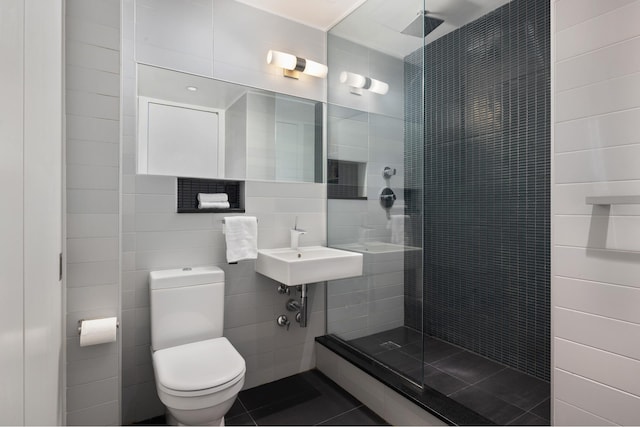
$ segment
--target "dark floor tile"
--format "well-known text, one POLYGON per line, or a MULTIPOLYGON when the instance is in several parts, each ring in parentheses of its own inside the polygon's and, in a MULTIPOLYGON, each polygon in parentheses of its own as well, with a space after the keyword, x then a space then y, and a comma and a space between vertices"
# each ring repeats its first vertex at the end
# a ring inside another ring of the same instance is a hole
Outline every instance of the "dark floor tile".
POLYGON ((509 423, 509 425, 520 426, 546 426, 550 425, 548 420, 546 420, 530 412, 527 412, 513 421, 509 423))
POLYGON ((424 347, 422 341, 412 343, 405 346, 399 350, 415 358, 419 359, 423 357, 422 355, 424 352, 424 357, 423 362, 428 363, 433 363, 445 358, 464 351, 462 348, 453 345, 441 340, 429 337, 425 337, 424 343, 424 347))
POLYGON ((349 341, 349 344, 366 354, 370 355, 374 355, 381 352, 388 351, 388 349, 381 345, 384 342, 374 336, 366 336, 349 341))
POLYGON ((240 400, 237 397, 233 405, 228 412, 227 411, 226 417, 230 418, 239 415, 247 413, 246 409, 245 409, 240 400))
POLYGON ((383 342, 392 341, 400 346, 404 346, 413 343, 422 341, 422 334, 419 332, 410 328, 404 327, 399 327, 393 329, 375 334, 374 335, 383 342))
POLYGON ((269 383, 243 391, 239 393, 239 399, 247 411, 251 411, 269 405, 291 405, 301 401, 305 401, 317 397, 319 393, 314 386, 309 383, 309 381, 300 375, 295 375, 280 380, 269 383))
POLYGON ((447 396, 461 390, 469 385, 463 381, 448 374, 430 365, 425 365, 424 372, 424 383, 425 385, 434 389, 447 396))
POLYGON ((269 404, 249 412, 258 425, 315 425, 344 413, 361 405, 361 403, 319 372, 314 370, 297 375, 307 385, 317 390, 315 394, 306 393, 296 400, 279 400, 273 404, 269 404))
POLYGON ((550 392, 550 384, 544 381, 510 368, 507 368, 488 378, 476 384, 480 388, 492 394, 509 403, 526 411, 530 410, 549 398, 550 392))
POLYGON ((438 361, 432 364, 432 365, 448 374, 458 378, 468 383, 473 384, 486 378, 504 369, 504 366, 481 356, 465 351, 453 355, 438 361))
POLYGON ((550 399, 546 399, 546 400, 535 407, 529 412, 531 412, 536 415, 548 421, 550 420, 550 399))
POLYGON ((524 414, 524 411, 475 386, 471 386, 453 394, 449 397, 462 404, 499 425, 505 425, 520 416, 524 414))
POLYGON ((163 415, 156 417, 139 422, 135 423, 133 423, 133 425, 146 426, 167 426, 166 417, 163 415))
POLYGON ((375 359, 379 362, 395 370, 403 372, 407 372, 416 370, 421 366, 422 362, 396 349, 376 354, 375 359))
POLYGON ((249 414, 245 412, 245 413, 231 417, 225 416, 225 426, 255 426, 255 423, 249 414))
POLYGON ((401 327, 381 332, 349 341, 349 344, 366 354, 373 355, 393 349, 395 343, 399 347, 421 342, 422 336, 418 331, 405 327, 401 327))
POLYGON ((391 425, 365 406, 361 406, 326 421, 319 425, 349 426, 359 426, 382 425, 391 425))

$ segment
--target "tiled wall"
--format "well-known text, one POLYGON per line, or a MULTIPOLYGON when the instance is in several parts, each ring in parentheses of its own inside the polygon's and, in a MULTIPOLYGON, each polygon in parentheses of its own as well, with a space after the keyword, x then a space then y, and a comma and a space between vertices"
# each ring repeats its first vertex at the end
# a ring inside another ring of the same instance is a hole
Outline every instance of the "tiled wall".
MULTIPOLYGON (((424 243, 425 252, 424 331, 543 379, 549 379, 550 277, 549 265, 550 240, 549 193, 550 149, 549 6, 544 2, 533 0, 516 0, 431 43, 425 49, 425 84, 424 243)), ((409 73, 406 81, 421 82, 409 73)), ((409 144, 423 143, 408 139, 409 144)))
POLYGON ((120 228, 119 221, 120 199, 119 195, 120 137, 120 2, 116 0, 66 0, 66 121, 67 273, 66 354, 67 362, 66 419, 68 425, 119 425, 120 419, 120 342, 80 348, 77 330, 78 319, 120 315, 120 228))
POLYGON ((640 364, 640 205, 595 206, 584 203, 587 196, 640 195, 640 45, 640 0, 558 0, 553 2, 555 21, 553 32, 555 52, 554 89, 555 102, 553 208, 553 321, 554 343, 554 425, 640 425, 640 389, 638 379, 640 364))
MULTIPOLYGON (((226 214, 176 214, 176 177, 135 175, 135 117, 136 93, 134 47, 144 50, 149 47, 134 43, 133 11, 136 6, 150 12, 148 1, 125 0, 123 18, 123 79, 122 214, 122 332, 123 336, 122 365, 123 423, 140 421, 162 414, 164 409, 157 396, 149 350, 150 331, 148 275, 150 271, 200 265, 217 265, 225 269, 225 335, 245 359, 247 366, 245 389, 310 369, 315 366, 314 338, 325 333, 324 308, 324 283, 309 286, 310 309, 307 329, 300 328, 294 320, 289 331, 276 325, 277 315, 287 314, 292 320, 295 314, 286 311, 285 304, 289 297, 276 293, 277 283, 254 272, 254 261, 242 261, 235 265, 226 264, 222 219, 226 214)), ((306 184, 247 181, 245 185, 245 215, 257 216, 259 248, 288 247, 290 236, 289 231, 298 216, 298 226, 308 231, 301 239, 301 245, 326 245, 326 186, 322 184, 306 184)), ((214 25, 216 43, 232 38, 234 30, 240 38, 255 34, 253 29, 248 34, 242 26, 253 19, 273 30, 267 33, 279 41, 286 32, 304 34, 296 42, 315 40, 321 32, 230 0, 163 3, 153 3, 160 11, 173 8, 186 19, 197 19, 202 7, 216 11, 212 20, 202 25, 192 24, 182 36, 207 33, 206 25, 214 25), (241 18, 245 20, 239 28, 234 21, 241 18)), ((222 56, 224 48, 218 51, 212 66, 216 77, 224 76, 225 70, 238 69, 245 55, 254 55, 244 71, 234 73, 232 80, 239 83, 313 98, 317 93, 317 82, 304 79, 297 81, 270 74, 273 70, 263 67, 266 50, 253 39, 241 46, 242 54, 222 56)), ((163 49, 155 49, 144 59, 152 64, 177 68, 181 63, 190 73, 199 71, 188 67, 192 63, 170 55, 163 49)), ((325 50, 313 41, 306 48, 313 52, 325 50)), ((163 28, 161 19, 154 28, 148 21, 145 31, 163 28)), ((138 30, 138 43, 145 41, 138 30)))

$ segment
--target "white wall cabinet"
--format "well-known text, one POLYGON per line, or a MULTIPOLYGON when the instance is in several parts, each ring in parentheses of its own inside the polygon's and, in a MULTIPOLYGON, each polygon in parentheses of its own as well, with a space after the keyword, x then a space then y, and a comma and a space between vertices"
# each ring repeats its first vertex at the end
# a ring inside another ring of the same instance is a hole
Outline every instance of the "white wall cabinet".
POLYGON ((225 127, 224 110, 177 103, 144 97, 139 97, 138 173, 143 174, 207 178, 224 178, 224 131, 225 127))

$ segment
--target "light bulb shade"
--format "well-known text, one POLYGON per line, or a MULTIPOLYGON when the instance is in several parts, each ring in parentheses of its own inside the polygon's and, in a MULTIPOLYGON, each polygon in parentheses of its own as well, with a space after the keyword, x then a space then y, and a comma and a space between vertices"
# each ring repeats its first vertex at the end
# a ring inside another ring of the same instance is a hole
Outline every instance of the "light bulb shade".
POLYGON ((307 59, 306 64, 302 72, 306 74, 320 78, 325 78, 328 72, 328 68, 326 65, 307 59))
POLYGON ((352 87, 360 88, 364 87, 366 82, 366 78, 359 74, 343 71, 340 75, 340 82, 352 87))
POLYGON ((365 89, 373 92, 379 94, 383 95, 387 93, 389 89, 389 85, 385 82, 360 75, 360 74, 343 71, 339 77, 340 82, 345 84, 353 88, 365 89))
MULTIPOLYGON (((301 72, 313 76, 321 78, 326 78, 328 71, 328 67, 323 64, 287 53, 273 50, 269 50, 267 56, 267 63, 290 71, 301 72)), ((291 74, 292 77, 297 78, 294 74, 291 74)), ((289 76, 286 72, 285 75, 289 76)))
POLYGON ((388 91, 390 86, 386 83, 375 79, 370 79, 371 81, 370 85, 368 89, 372 92, 382 95, 385 95, 388 91))
POLYGON ((278 51, 273 50, 269 50, 267 56, 267 63, 275 66, 289 70, 295 70, 297 62, 297 57, 294 55, 278 51))

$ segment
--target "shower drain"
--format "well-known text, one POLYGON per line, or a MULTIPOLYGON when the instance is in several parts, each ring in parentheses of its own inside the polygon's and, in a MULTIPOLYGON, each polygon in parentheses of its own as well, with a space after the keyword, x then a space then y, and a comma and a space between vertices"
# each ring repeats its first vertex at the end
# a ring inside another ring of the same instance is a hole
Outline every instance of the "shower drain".
POLYGON ((388 341, 380 344, 380 346, 386 349, 390 350, 400 348, 401 346, 396 343, 392 341, 388 341))

